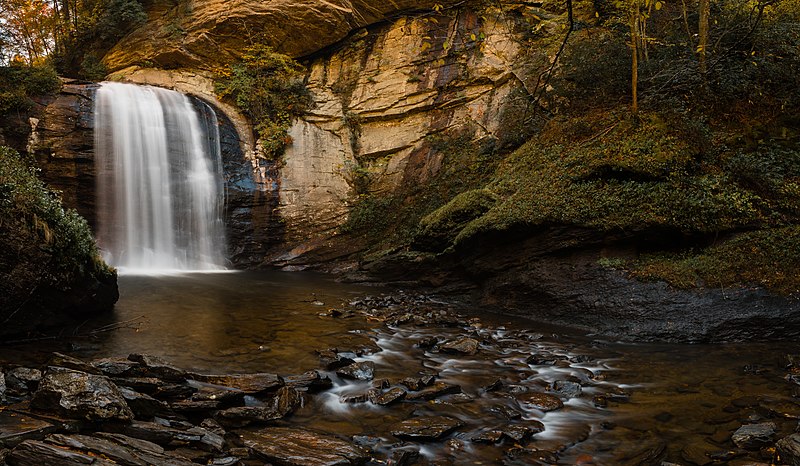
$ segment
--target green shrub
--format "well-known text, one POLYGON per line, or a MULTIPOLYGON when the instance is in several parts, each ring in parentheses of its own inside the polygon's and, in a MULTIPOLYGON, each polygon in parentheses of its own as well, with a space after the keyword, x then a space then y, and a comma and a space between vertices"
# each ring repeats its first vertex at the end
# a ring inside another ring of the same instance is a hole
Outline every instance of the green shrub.
POLYGON ((101 259, 87 222, 74 209, 64 209, 58 196, 47 189, 37 177, 34 169, 26 165, 17 153, 9 148, 0 146, 0 222, 4 219, 21 219, 32 235, 38 236, 42 248, 50 252, 53 258, 52 266, 54 270, 74 278, 90 273, 109 277, 113 272, 101 259))
POLYGON ((50 65, 35 66, 31 67, 14 63, 10 66, 0 67, 0 114, 13 110, 26 110, 34 104, 30 97, 55 93, 60 89, 61 83, 54 69, 50 65))
POLYGON ((276 160, 281 157, 285 148, 291 141, 288 130, 293 120, 302 115, 311 102, 310 95, 304 83, 305 69, 290 57, 274 52, 268 45, 256 44, 245 48, 240 61, 225 69, 218 71, 215 83, 215 90, 220 98, 234 104, 251 119, 262 146, 264 158, 276 160))

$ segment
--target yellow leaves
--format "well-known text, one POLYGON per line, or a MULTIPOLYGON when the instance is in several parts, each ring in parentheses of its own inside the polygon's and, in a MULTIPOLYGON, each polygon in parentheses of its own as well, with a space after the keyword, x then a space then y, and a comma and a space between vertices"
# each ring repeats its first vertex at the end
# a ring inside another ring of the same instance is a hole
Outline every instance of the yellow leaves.
POLYGON ((656 10, 661 10, 663 6, 663 3, 660 1, 656 1, 654 6, 656 10))
POLYGON ((433 45, 429 42, 425 41, 421 44, 420 48, 420 52, 423 53, 424 53, 429 50, 432 46, 433 45))
POLYGON ((475 41, 477 40, 477 36, 473 33, 471 33, 469 37, 470 37, 470 40, 474 42, 475 41))

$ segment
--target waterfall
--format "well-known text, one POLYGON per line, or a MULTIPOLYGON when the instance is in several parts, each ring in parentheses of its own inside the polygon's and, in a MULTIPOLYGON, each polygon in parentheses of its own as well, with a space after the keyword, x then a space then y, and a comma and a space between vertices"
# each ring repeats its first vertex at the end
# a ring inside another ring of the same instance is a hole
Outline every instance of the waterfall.
POLYGON ((97 92, 95 103, 95 161, 97 172, 97 240, 107 262, 124 270, 147 272, 224 269, 224 254, 226 247, 222 218, 223 192, 222 170, 217 123, 213 110, 200 115, 190 99, 181 93, 154 87, 117 83, 102 83, 97 92))

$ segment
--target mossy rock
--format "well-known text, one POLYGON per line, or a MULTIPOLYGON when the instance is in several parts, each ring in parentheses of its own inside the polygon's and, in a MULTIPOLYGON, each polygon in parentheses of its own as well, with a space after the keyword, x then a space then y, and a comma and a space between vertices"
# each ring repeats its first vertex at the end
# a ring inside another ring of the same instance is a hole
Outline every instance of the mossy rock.
POLYGON ((494 194, 484 188, 465 192, 458 195, 445 205, 420 220, 419 229, 412 242, 413 247, 422 251, 442 251, 449 245, 466 224, 481 216, 493 207, 497 200, 494 194))

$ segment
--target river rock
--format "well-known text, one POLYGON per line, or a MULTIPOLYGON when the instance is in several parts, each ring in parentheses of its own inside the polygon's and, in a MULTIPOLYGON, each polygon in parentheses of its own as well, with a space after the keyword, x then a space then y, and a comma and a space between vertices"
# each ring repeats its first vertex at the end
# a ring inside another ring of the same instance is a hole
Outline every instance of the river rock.
POLYGON ((46 435, 55 431, 56 426, 48 422, 24 415, 6 410, 0 411, 0 446, 13 447, 25 440, 42 440, 46 435))
POLYGON ((28 440, 23 442, 19 445, 11 452, 6 461, 11 466, 41 466, 45 465, 60 466, 83 466, 87 465, 98 466, 112 466, 116 464, 105 459, 76 452, 39 441, 33 440, 28 440))
POLYGON ((436 441, 443 438, 463 425, 460 421, 446 416, 431 416, 429 417, 418 417, 405 420, 393 427, 391 432, 394 436, 404 440, 425 441, 436 441))
POLYGON ((374 403, 383 406, 387 406, 400 401, 406 397, 407 393, 406 391, 399 387, 395 387, 381 394, 376 397, 374 403))
POLYGON ((432 400, 439 397, 450 394, 456 394, 461 392, 461 387, 458 385, 451 384, 444 382, 436 382, 431 386, 417 392, 408 394, 406 398, 413 401, 418 400, 432 400))
POLYGON ((157 415, 162 414, 169 410, 169 406, 164 402, 144 394, 125 387, 118 387, 120 392, 136 418, 143 419, 149 419, 157 415))
POLYGON ((330 435, 292 428, 273 427, 260 430, 256 432, 246 432, 241 434, 242 441, 257 456, 269 462, 287 466, 331 466, 364 464, 369 458, 368 452, 351 443, 330 435))
POLYGON ((793 466, 800 466, 800 433, 796 433, 783 438, 776 443, 776 449, 780 457, 784 462, 793 466))
POLYGON ((420 377, 408 377, 401 380, 400 383, 406 386, 411 390, 417 391, 421 390, 425 387, 430 386, 435 380, 436 375, 427 374, 420 377))
POLYGON ((324 350, 317 350, 321 366, 325 367, 328 370, 334 370, 356 363, 353 359, 339 353, 334 349, 328 349, 324 350))
POLYGON ((102 358, 91 362, 90 364, 104 374, 110 377, 123 377, 131 374, 135 368, 139 367, 139 364, 126 358, 102 358))
POLYGON ((63 368, 52 367, 47 370, 31 400, 31 408, 58 413, 68 417, 92 421, 113 420, 129 421, 133 418, 133 414, 116 385, 106 377, 63 368))
POLYGON ((220 411, 215 416, 216 420, 221 424, 228 427, 242 427, 254 423, 264 423, 280 419, 289 415, 296 409, 302 405, 303 399, 302 394, 297 390, 291 387, 283 386, 276 394, 269 403, 261 406, 249 406, 235 407, 220 411))
POLYGON ((56 367, 62 367, 92 374, 98 375, 102 375, 102 372, 94 366, 86 362, 68 355, 56 352, 54 352, 46 365, 56 367))
POLYGON ((441 352, 458 354, 473 355, 477 353, 479 348, 479 343, 477 340, 470 338, 464 338, 457 340, 448 342, 440 345, 441 352))
POLYGON ((110 460, 117 464, 129 466, 144 466, 153 465, 176 466, 193 466, 192 462, 187 459, 165 451, 162 447, 154 443, 117 434, 100 433, 95 436, 79 435, 50 435, 45 442, 59 447, 110 460))
POLYGON ((36 389, 42 377, 41 371, 33 368, 17 367, 6 372, 5 376, 7 389, 8 389, 18 394, 23 394, 36 389))
POLYGON ((509 425, 503 428, 502 431, 503 436, 513 442, 518 443, 524 442, 531 438, 535 434, 544 431, 544 425, 538 421, 531 421, 530 426, 518 424, 509 425))
POLYGON ((224 439, 219 435, 204 428, 192 426, 184 429, 173 427, 169 421, 162 420, 161 423, 157 422, 134 421, 127 425, 107 425, 103 428, 115 434, 120 434, 164 446, 173 445, 188 445, 208 451, 220 451, 224 443, 224 439))
POLYGON ((374 375, 374 363, 370 361, 365 361, 361 362, 357 362, 344 367, 339 368, 336 372, 337 375, 344 378, 359 380, 371 380, 374 375))
POLYGON ((285 385, 301 391, 305 391, 309 393, 316 393, 330 388, 334 385, 328 376, 322 377, 318 371, 312 370, 299 375, 285 377, 285 385))
POLYGON ((193 374, 192 378, 199 381, 236 389, 248 395, 252 395, 256 396, 275 391, 284 385, 284 380, 276 374, 262 373, 254 374, 214 375, 205 375, 193 374))
POLYGON ((772 439, 776 432, 776 425, 771 422, 764 423, 743 425, 732 434, 731 439, 736 446, 748 450, 757 450, 762 447, 772 443, 772 439))
POLYGON ((563 402, 557 397, 551 394, 535 392, 521 393, 516 397, 522 407, 528 409, 536 409, 545 412, 553 411, 563 408, 563 402))
POLYGON ((148 377, 155 377, 166 381, 177 382, 184 382, 188 376, 186 371, 176 367, 163 359, 155 356, 144 354, 132 354, 128 356, 128 360, 141 364, 137 370, 141 372, 141 376, 148 377))
POLYGON ((582 392, 582 388, 580 384, 572 381, 562 380, 558 380, 553 383, 551 388, 553 392, 562 397, 567 399, 571 398, 575 398, 580 396, 582 392))
POLYGON ((410 466, 416 464, 420 457, 420 452, 418 448, 413 446, 406 446, 394 449, 393 449, 389 456, 389 464, 395 466, 410 466))
POLYGON ((3 402, 5 399, 6 389, 7 389, 4 372, 0 371, 0 402, 3 402))

